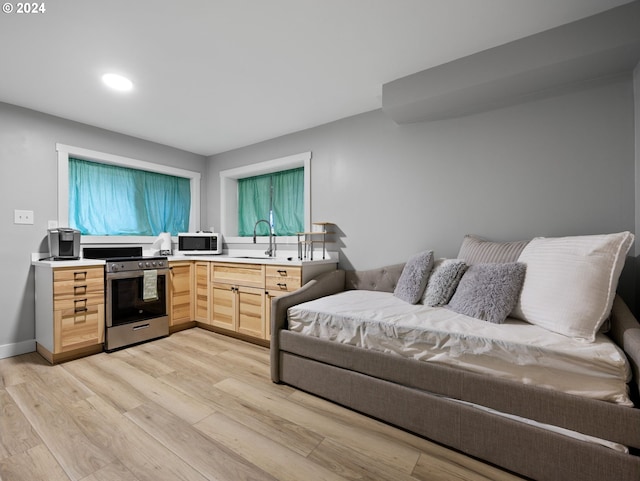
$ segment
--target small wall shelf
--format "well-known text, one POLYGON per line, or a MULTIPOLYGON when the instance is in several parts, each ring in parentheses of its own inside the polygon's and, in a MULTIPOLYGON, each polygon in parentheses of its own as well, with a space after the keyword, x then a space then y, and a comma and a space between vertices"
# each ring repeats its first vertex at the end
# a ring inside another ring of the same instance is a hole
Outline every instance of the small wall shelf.
POLYGON ((326 259, 326 236, 334 233, 327 231, 327 226, 334 224, 328 222, 317 222, 312 224, 313 230, 309 232, 301 232, 297 233, 298 251, 298 259, 302 260, 305 259, 313 260, 314 252, 314 244, 322 243, 322 259, 326 259))

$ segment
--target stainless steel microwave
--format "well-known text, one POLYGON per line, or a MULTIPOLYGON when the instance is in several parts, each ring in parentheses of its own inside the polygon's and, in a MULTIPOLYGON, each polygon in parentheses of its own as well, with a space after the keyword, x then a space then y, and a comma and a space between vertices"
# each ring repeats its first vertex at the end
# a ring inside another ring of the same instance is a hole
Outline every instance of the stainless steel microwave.
POLYGON ((197 232, 195 233, 178 233, 178 254, 187 255, 211 255, 222 254, 222 237, 220 234, 208 232, 197 232))

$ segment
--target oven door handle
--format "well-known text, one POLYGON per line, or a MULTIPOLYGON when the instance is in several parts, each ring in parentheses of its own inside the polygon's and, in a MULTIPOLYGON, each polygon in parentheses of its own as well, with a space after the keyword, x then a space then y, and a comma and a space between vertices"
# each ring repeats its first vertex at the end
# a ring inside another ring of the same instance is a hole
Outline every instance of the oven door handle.
MULTIPOLYGON (((144 277, 144 270, 135 270, 133 271, 126 271, 111 273, 106 273, 106 280, 115 279, 131 278, 140 277, 144 277)), ((155 269, 158 275, 167 275, 170 269, 167 268, 163 268, 159 269, 155 269)), ((146 270, 152 270, 151 268, 146 270)))

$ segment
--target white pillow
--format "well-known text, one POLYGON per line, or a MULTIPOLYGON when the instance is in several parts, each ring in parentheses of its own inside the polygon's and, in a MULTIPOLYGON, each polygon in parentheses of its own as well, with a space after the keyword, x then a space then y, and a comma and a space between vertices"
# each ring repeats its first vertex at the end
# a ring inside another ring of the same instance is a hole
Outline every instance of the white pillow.
POLYGON ((610 313, 619 277, 625 262, 626 255, 635 238, 629 231, 616 234, 551 238, 534 238, 524 249, 517 260, 526 264, 526 274, 519 301, 512 315, 548 330, 572 337, 584 339, 593 342, 597 331, 610 313))

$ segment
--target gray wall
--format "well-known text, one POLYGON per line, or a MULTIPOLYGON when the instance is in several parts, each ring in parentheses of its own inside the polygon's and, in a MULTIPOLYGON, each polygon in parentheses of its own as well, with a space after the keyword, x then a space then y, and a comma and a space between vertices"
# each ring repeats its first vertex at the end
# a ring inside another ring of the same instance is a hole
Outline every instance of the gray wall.
POLYGON ((635 230, 634 104, 632 75, 627 75, 598 86, 489 112, 451 120, 397 125, 380 111, 374 111, 211 157, 207 173, 207 189, 210 194, 207 224, 220 225, 218 171, 305 151, 312 151, 312 220, 336 222, 340 234, 337 245, 341 256, 341 267, 363 269, 402 261, 421 249, 434 249, 437 257, 456 256, 463 234, 473 233, 497 240, 527 239, 536 236, 559 236, 635 230))
MULTIPOLYGON (((0 318, 0 359, 33 343, 35 326, 34 279, 33 269, 30 265, 31 253, 47 251, 46 242, 47 221, 57 219, 57 162, 56 143, 60 143, 197 171, 204 175, 206 162, 204 157, 141 140, 9 105, 0 103, 0 223, 3 272, 0 282, 0 304, 2 311, 0 318), (14 209, 34 210, 34 225, 13 225, 14 209)), ((203 184, 201 195, 203 200, 202 205, 206 206, 206 189, 203 184)))
POLYGON ((640 142, 634 126, 634 107, 640 110, 632 92, 639 82, 630 75, 600 86, 463 118, 398 126, 378 110, 205 159, 201 156, 0 103, 0 197, 4 272, 0 286, 0 358, 34 340, 34 285, 30 254, 42 250, 48 220, 57 218, 56 142, 203 172, 202 199, 203 225, 220 225, 218 171, 312 150, 312 219, 335 221, 339 234, 336 245, 341 255, 341 267, 363 269, 402 261, 420 249, 434 249, 439 257, 456 256, 463 234, 473 233, 500 240, 635 230, 636 155, 633 142, 640 142), (35 212, 35 225, 13 225, 13 209, 27 209, 35 212))

